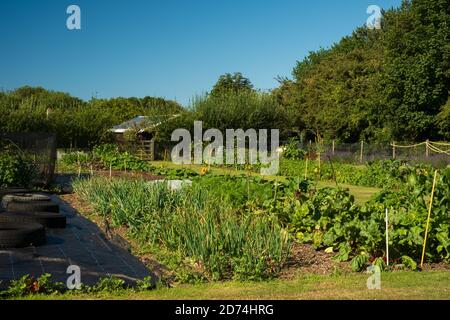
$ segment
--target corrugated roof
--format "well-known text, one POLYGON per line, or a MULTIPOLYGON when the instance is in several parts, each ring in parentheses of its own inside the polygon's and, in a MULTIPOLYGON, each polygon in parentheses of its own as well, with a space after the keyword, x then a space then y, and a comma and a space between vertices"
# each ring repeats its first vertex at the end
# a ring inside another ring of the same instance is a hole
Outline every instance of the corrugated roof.
POLYGON ((111 130, 127 130, 135 128, 141 128, 145 126, 151 125, 149 118, 150 117, 144 116, 138 116, 119 125, 114 126, 111 130))
POLYGON ((180 115, 173 115, 171 116, 165 115, 163 116, 156 116, 152 119, 147 116, 138 116, 119 125, 114 126, 111 130, 116 133, 122 133, 129 130, 134 129, 140 129, 140 131, 144 131, 146 129, 153 128, 159 126, 163 122, 177 117, 180 115))

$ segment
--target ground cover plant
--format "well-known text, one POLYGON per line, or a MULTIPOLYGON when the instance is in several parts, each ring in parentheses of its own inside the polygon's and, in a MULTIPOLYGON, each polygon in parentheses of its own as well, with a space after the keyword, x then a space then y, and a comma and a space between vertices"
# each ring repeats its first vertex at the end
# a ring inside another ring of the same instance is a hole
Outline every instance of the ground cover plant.
POLYGON ((56 282, 52 280, 52 275, 47 273, 46 273, 36 278, 29 275, 25 275, 18 279, 11 281, 8 287, 4 290, 0 291, 0 299, 14 299, 37 296, 53 296, 66 294, 66 296, 87 294, 91 295, 100 294, 112 294, 119 295, 125 292, 131 293, 136 293, 144 291, 148 291, 154 289, 162 284, 154 283, 150 277, 137 281, 134 286, 127 284, 124 280, 114 276, 111 276, 100 278, 96 284, 90 286, 82 284, 78 289, 69 290, 65 284, 61 282, 56 282))

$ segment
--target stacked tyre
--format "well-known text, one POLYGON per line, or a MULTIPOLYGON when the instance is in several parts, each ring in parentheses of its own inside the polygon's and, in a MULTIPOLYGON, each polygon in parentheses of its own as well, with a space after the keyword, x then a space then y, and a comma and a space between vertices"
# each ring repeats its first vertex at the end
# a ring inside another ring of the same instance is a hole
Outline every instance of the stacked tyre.
POLYGON ((65 228, 66 224, 66 217, 59 213, 59 205, 55 203, 47 196, 39 194, 23 193, 13 193, 4 195, 2 199, 2 205, 4 212, 0 212, 0 248, 12 248, 25 247, 31 245, 37 246, 45 243, 45 228, 65 228))

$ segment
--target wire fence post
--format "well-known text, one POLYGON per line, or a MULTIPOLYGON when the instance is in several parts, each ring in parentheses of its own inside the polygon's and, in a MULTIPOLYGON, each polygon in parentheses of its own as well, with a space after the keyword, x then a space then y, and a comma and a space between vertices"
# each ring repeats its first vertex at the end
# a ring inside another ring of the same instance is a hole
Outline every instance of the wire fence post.
POLYGON ((396 152, 395 141, 393 141, 392 146, 392 158, 395 159, 396 157, 396 152))
POLYGON ((426 158, 429 158, 429 141, 427 138, 426 143, 426 150, 425 152, 426 158))
POLYGON ((362 139, 361 143, 360 154, 360 162, 362 165, 363 161, 364 147, 364 142, 362 139))
POLYGON ((335 153, 335 140, 332 140, 332 154, 334 157, 335 153))
POLYGON ((318 157, 318 174, 320 180, 321 174, 321 154, 319 150, 318 157))
POLYGON ((305 180, 307 180, 308 174, 308 156, 306 156, 305 172, 305 180))

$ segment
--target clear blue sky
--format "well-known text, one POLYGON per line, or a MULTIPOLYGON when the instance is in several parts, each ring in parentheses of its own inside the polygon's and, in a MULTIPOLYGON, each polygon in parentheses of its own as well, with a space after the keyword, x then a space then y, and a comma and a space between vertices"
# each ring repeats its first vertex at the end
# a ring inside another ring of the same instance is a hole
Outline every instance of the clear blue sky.
POLYGON ((329 46, 365 23, 369 15, 365 12, 369 4, 375 4, 385 9, 399 5, 402 0, 315 0, 311 1, 293 0, 59 0, 1 0, 0 5, 0 89, 9 90, 23 85, 42 86, 48 89, 63 91, 87 100, 95 95, 99 98, 141 96, 149 95, 175 99, 185 106, 194 95, 209 91, 219 76, 227 72, 241 71, 258 89, 270 89, 277 85, 276 76, 290 76, 297 60, 302 60, 309 51, 329 46), (69 31, 66 27, 66 8, 72 4, 80 5, 82 31, 69 31))

